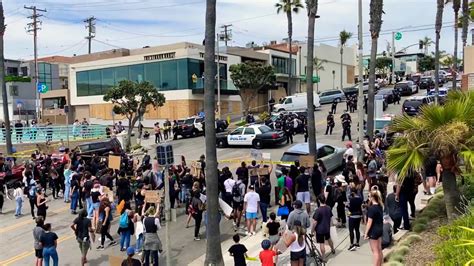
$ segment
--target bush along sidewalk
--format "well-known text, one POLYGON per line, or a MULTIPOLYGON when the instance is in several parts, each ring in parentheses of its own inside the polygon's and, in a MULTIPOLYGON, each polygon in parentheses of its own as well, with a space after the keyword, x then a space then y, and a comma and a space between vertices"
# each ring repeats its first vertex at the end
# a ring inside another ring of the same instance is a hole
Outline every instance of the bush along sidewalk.
POLYGON ((431 224, 434 220, 442 219, 446 217, 446 209, 443 200, 443 195, 442 191, 435 194, 433 198, 429 201, 427 206, 418 214, 416 219, 412 222, 412 232, 407 234, 397 243, 391 248, 391 252, 387 255, 385 259, 386 263, 383 265, 389 265, 393 266, 404 265, 408 254, 413 244, 422 240, 420 234, 429 228, 431 224))

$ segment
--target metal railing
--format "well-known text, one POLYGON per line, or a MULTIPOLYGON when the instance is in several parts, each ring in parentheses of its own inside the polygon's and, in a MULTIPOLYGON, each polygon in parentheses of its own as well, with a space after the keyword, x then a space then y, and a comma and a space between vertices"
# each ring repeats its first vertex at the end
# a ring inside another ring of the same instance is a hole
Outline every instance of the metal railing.
MULTIPOLYGON (((47 141, 51 142, 64 141, 98 139, 106 138, 107 134, 106 130, 107 126, 103 125, 82 125, 76 126, 71 125, 67 126, 53 126, 23 127, 19 128, 11 127, 12 144, 27 143, 44 143, 47 141)), ((5 144, 6 129, 1 127, 0 134, 0 144, 5 144)))

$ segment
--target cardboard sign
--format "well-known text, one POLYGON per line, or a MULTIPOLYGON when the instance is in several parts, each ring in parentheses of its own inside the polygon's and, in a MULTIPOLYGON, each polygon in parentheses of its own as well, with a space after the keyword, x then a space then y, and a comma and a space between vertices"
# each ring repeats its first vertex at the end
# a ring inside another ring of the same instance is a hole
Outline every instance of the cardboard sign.
POLYGON ((158 190, 148 190, 146 191, 145 192, 145 200, 146 202, 155 203, 160 203, 161 199, 161 196, 158 190))
POLYGON ((112 191, 107 187, 103 186, 102 189, 103 193, 106 195, 110 202, 114 202, 114 196, 113 191, 112 191))
POLYGON ((259 176, 265 176, 269 174, 269 169, 265 167, 266 168, 258 168, 257 171, 259 176))
POLYGON ((112 169, 115 169, 120 170, 121 162, 121 156, 109 155, 108 160, 108 167, 112 169))
POLYGON ((304 168, 309 168, 314 167, 315 160, 314 156, 310 155, 304 155, 299 157, 300 165, 306 167, 304 168))
POLYGON ((251 149, 250 155, 251 157, 252 158, 256 160, 261 160, 262 158, 262 152, 259 150, 255 149, 251 149))
POLYGON ((249 171, 249 176, 257 176, 258 174, 258 169, 260 168, 250 168, 249 171))
POLYGON ((271 153, 262 153, 262 159, 265 160, 271 160, 271 153))

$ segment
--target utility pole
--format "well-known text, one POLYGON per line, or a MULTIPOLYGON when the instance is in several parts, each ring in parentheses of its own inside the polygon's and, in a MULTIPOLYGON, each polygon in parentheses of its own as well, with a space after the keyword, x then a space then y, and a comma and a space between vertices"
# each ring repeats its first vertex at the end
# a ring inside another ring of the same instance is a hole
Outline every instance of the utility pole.
POLYGON ((358 137, 357 146, 354 150, 355 152, 354 156, 359 162, 363 162, 363 150, 362 146, 364 133, 364 122, 365 112, 363 106, 364 105, 363 82, 364 67, 363 62, 363 31, 362 24, 363 26, 362 19, 362 0, 358 0, 358 39, 359 44, 358 51, 358 62, 359 60, 358 71, 359 72, 358 79, 359 84, 358 91, 358 98, 357 102, 358 118, 359 127, 358 128, 358 137))
POLYGON ((32 10, 33 12, 32 16, 27 17, 33 20, 33 22, 27 24, 28 28, 27 32, 33 32, 34 42, 34 63, 35 69, 34 73, 35 87, 35 102, 36 120, 39 121, 40 115, 40 104, 38 87, 39 81, 38 61, 37 42, 37 33, 41 28, 38 26, 41 25, 41 21, 38 19, 43 16, 37 12, 47 12, 46 9, 39 9, 35 6, 24 6, 25 9, 32 10))
POLYGON ((232 30, 229 28, 232 27, 232 24, 227 24, 220 27, 224 29, 223 32, 222 30, 220 36, 223 37, 223 41, 224 41, 226 48, 228 45, 228 40, 229 42, 232 38, 232 30))
POLYGON ((95 36, 96 31, 95 24, 96 18, 93 16, 92 16, 84 20, 85 24, 86 22, 86 29, 88 29, 88 36, 87 36, 84 38, 88 40, 88 54, 91 54, 91 42, 92 40, 95 36))
POLYGON ((0 81, 2 93, 3 106, 4 118, 5 128, 2 133, 5 138, 6 144, 7 154, 12 154, 12 147, 11 132, 8 103, 8 99, 6 86, 5 81, 5 74, 4 41, 4 35, 6 27, 4 23, 4 15, 3 4, 1 0, 0 1, 0 32, 1 36, 0 37, 0 81))
POLYGON ((395 67, 395 32, 392 32, 392 47, 391 45, 392 50, 391 55, 392 60, 392 64, 391 79, 390 80, 394 81, 395 67))
POLYGON ((216 36, 217 41, 216 43, 217 67, 217 72, 216 76, 217 86, 217 118, 220 119, 221 119, 221 95, 220 76, 220 51, 219 53, 220 47, 219 48, 220 38, 221 36, 218 32, 216 36))

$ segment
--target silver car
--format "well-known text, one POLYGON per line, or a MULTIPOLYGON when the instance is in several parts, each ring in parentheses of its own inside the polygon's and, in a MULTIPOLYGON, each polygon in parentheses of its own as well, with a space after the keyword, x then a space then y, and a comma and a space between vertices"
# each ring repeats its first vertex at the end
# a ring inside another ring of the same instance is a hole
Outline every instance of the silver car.
POLYGON ((339 90, 329 90, 325 91, 319 92, 320 104, 324 104, 336 102, 340 102, 344 100, 345 100, 345 95, 343 91, 339 90))
MULTIPOLYGON (((343 158, 346 148, 342 148, 331 145, 321 143, 317 143, 317 159, 321 159, 327 169, 328 173, 333 171, 337 169, 342 166, 343 158)), ((294 145, 284 152, 280 160, 280 161, 285 162, 293 162, 299 160, 300 156, 309 154, 309 148, 308 143, 301 143, 294 145)), ((288 164, 278 164, 276 168, 276 175, 280 174, 282 168, 288 168, 291 166, 288 164)))

